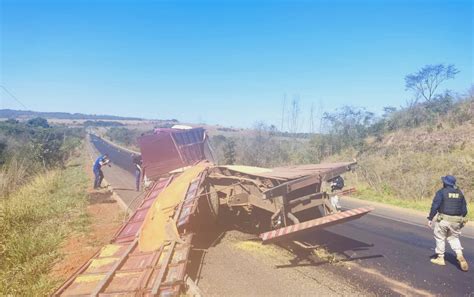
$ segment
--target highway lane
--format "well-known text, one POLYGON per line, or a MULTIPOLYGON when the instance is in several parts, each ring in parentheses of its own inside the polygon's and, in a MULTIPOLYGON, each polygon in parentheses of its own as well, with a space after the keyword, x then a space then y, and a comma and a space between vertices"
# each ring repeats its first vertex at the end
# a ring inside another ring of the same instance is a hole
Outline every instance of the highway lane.
MULTIPOLYGON (((286 265, 279 265, 277 269, 326 265, 329 269, 337 272, 345 276, 353 282, 360 283, 379 295, 417 295, 430 294, 445 296, 474 296, 474 269, 464 273, 458 268, 454 254, 447 245, 446 266, 442 267, 430 263, 429 259, 434 253, 434 241, 431 229, 417 222, 424 222, 424 218, 411 214, 407 215, 408 211, 391 207, 385 218, 383 213, 377 212, 367 215, 360 219, 343 224, 334 226, 306 235, 302 240, 310 244, 325 246, 330 253, 334 253, 340 261, 351 266, 352 270, 347 269, 346 265, 336 265, 324 264, 305 261, 293 261, 286 265)), ((97 138, 92 138, 96 148, 102 153, 108 152, 112 162, 122 167, 128 171, 133 172, 130 153, 120 150, 97 138)), ((461 238, 466 258, 474 268, 474 238, 461 238)), ((343 206, 356 207, 364 202, 343 201, 343 206)))
POLYGON ((135 186, 135 169, 132 160, 131 154, 129 151, 116 147, 94 135, 90 135, 90 139, 95 151, 92 152, 95 158, 97 153, 102 154, 107 153, 112 163, 112 166, 107 166, 103 167, 103 170, 106 181, 111 184, 114 192, 120 197, 127 209, 133 211, 139 205, 144 193, 141 188, 137 193, 135 186))
POLYGON ((126 150, 116 147, 105 141, 95 135, 91 134, 90 137, 93 144, 98 151, 103 154, 107 153, 112 163, 113 163, 134 175, 135 170, 134 165, 132 162, 132 153, 126 150))
MULTIPOLYGON (((359 272, 369 272, 365 281, 368 286, 375 285, 380 288, 381 283, 385 283, 389 291, 394 294, 404 285, 442 296, 474 296, 474 268, 465 273, 459 269, 454 253, 447 243, 446 263, 444 267, 432 264, 429 260, 435 254, 433 232, 426 226, 408 221, 404 222, 397 219, 397 215, 403 221, 405 211, 394 207, 388 219, 379 214, 369 214, 357 220, 327 228, 305 236, 304 241, 314 245, 320 244, 326 247, 329 251, 338 255, 345 261, 353 262, 357 264, 353 272, 347 275, 352 278, 360 278, 359 272)), ((462 237, 461 241, 464 248, 464 255, 472 267, 474 258, 474 239, 470 237, 462 237)), ((360 206, 351 201, 351 207, 360 206)), ((421 218, 424 223, 426 219, 421 218)))

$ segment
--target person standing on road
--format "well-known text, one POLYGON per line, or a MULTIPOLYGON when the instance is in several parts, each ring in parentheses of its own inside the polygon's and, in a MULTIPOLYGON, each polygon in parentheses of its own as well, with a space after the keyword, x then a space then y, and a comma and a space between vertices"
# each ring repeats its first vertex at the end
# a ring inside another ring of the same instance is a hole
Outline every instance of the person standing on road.
POLYGON ((102 171, 102 166, 107 165, 110 161, 107 154, 106 154, 99 156, 94 163, 93 168, 93 172, 95 176, 94 185, 94 189, 97 189, 101 187, 101 184, 104 177, 104 175, 102 171))
POLYGON ((447 240, 453 250, 456 254, 456 257, 462 271, 468 271, 468 264, 463 255, 462 248, 459 238, 461 234, 461 230, 466 222, 467 209, 465 197, 461 191, 456 186, 456 179, 453 175, 442 176, 443 188, 437 191, 432 203, 431 210, 428 217, 428 224, 431 229, 434 217, 437 213, 437 218, 434 227, 434 237, 436 241, 436 247, 435 251, 438 256, 430 261, 438 265, 445 265, 444 255, 445 251, 445 241, 447 240))
POLYGON ((134 164, 135 170, 136 189, 136 191, 139 191, 140 189, 140 184, 142 176, 143 169, 142 168, 142 159, 141 155, 132 155, 133 159, 132 160, 134 164))

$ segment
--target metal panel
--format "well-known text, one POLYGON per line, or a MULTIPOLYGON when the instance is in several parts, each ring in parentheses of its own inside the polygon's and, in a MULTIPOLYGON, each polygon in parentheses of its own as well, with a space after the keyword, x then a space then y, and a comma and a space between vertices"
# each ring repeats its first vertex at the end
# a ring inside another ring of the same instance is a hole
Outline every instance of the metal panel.
POLYGON ((183 205, 176 224, 178 228, 188 223, 191 217, 194 213, 197 205, 198 199, 197 195, 202 176, 200 174, 195 180, 191 182, 186 193, 183 203, 183 205))
POLYGON ((139 142, 142 154, 143 164, 147 177, 151 179, 156 179, 160 176, 165 174, 175 169, 183 167, 186 165, 182 160, 176 146, 170 133, 162 132, 164 133, 159 133, 150 135, 146 135, 139 138, 139 142))
POLYGON ((135 238, 142 226, 149 209, 155 200, 161 192, 169 183, 172 179, 172 177, 168 177, 170 178, 161 179, 156 182, 155 183, 146 198, 130 218, 127 223, 124 224, 115 237, 113 241, 116 242, 125 242, 133 240, 135 238))
POLYGON ((173 170, 194 164, 198 162, 206 159, 205 148, 208 147, 207 139, 203 128, 183 129, 156 129, 154 134, 142 136, 139 140, 142 154, 143 164, 147 177, 151 179, 155 179, 173 170))
MULTIPOLYGON (((337 175, 336 176, 348 171, 358 163, 355 162, 345 162, 341 163, 313 164, 312 164, 281 167, 271 168, 270 171, 262 172, 249 173, 247 170, 239 171, 244 174, 262 177, 275 179, 282 180, 291 180, 301 178, 306 176, 315 175, 320 175, 324 182, 333 175, 337 175)), ((225 166, 221 167, 237 172, 239 172, 238 167, 234 167, 228 168, 225 166)))
POLYGON ((260 234, 259 237, 262 239, 263 243, 270 243, 282 240, 286 240, 294 236, 302 234, 316 229, 330 226, 336 224, 356 219, 366 214, 375 209, 372 207, 363 207, 342 212, 330 215, 300 223, 260 234))
POLYGON ((100 282, 104 279, 106 274, 80 275, 74 280, 70 286, 65 289, 61 296, 69 296, 86 295, 90 295, 100 282))

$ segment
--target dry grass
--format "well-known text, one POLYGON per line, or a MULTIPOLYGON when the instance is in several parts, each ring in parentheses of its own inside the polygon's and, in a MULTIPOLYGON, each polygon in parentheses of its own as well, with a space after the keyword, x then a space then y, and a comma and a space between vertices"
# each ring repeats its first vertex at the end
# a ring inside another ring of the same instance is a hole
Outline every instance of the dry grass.
POLYGON ((58 283, 47 275, 60 256, 58 251, 60 245, 66 236, 72 233, 85 231, 88 224, 88 218, 86 213, 87 197, 86 192, 87 178, 82 167, 76 163, 70 163, 65 169, 51 171, 38 175, 29 183, 23 186, 7 198, 3 197, 0 201, 0 295, 28 296, 35 295, 43 296, 49 294, 58 283))
POLYGON ((381 141, 370 143, 369 148, 363 152, 347 151, 330 159, 332 161, 357 157, 360 166, 354 173, 346 174, 348 183, 357 187, 359 191, 359 198, 425 211, 430 207, 435 192, 442 186, 440 177, 449 174, 456 176, 458 186, 462 189, 469 204, 468 208, 471 210, 469 217, 473 219, 474 194, 474 126, 470 123, 463 126, 443 128, 437 131, 427 132, 426 127, 415 129, 395 132, 385 136, 381 141))
POLYGON ((28 176, 28 168, 26 162, 29 161, 15 157, 11 159, 7 163, 0 167, 0 196, 7 196, 14 191, 25 182, 26 178, 24 178, 28 176))

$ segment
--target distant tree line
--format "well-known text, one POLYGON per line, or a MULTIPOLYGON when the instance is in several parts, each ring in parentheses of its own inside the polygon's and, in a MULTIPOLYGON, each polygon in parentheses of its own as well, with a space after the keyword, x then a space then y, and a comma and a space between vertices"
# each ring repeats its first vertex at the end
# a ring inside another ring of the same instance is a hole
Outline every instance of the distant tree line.
POLYGON ((4 196, 26 182, 38 172, 60 166, 64 166, 74 150, 80 145, 84 135, 83 129, 62 127, 58 126, 51 126, 46 119, 38 117, 29 120, 26 122, 22 122, 12 119, 6 121, 0 122, 0 196, 4 196))
POLYGON ((124 126, 124 124, 116 121, 100 121, 102 120, 94 121, 88 120, 83 123, 83 126, 88 127, 115 127, 124 126))
POLYGON ((78 113, 56 112, 42 112, 23 110, 0 109, 0 118, 18 118, 35 117, 60 119, 83 120, 144 120, 136 117, 125 117, 109 115, 94 115, 78 113))

